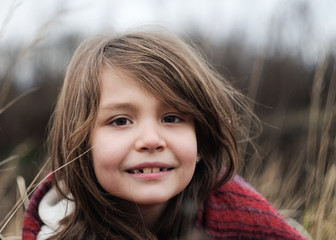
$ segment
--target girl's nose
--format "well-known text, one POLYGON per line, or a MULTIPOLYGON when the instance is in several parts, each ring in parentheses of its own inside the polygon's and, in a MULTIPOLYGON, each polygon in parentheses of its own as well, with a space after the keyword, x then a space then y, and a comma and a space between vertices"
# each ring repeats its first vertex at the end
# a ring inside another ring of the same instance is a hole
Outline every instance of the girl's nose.
POLYGON ((154 124, 152 124, 148 123, 140 129, 138 137, 135 143, 136 150, 139 151, 161 151, 165 149, 166 147, 166 142, 165 140, 160 133, 160 131, 159 127, 154 124))

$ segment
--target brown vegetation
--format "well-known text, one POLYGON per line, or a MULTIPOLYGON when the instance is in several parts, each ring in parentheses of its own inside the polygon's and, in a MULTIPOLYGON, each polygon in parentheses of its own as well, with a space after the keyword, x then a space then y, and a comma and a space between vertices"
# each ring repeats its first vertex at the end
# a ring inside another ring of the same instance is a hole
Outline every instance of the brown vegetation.
MULTIPOLYGON (((336 64, 335 57, 327 54, 323 56, 318 64, 306 66, 299 59, 287 54, 268 55, 266 50, 258 55, 244 51, 244 43, 232 37, 231 41, 214 44, 198 36, 197 41, 220 72, 232 79, 234 85, 254 100, 254 110, 263 122, 264 132, 255 139, 259 150, 257 155, 248 145, 246 152, 246 160, 242 163, 240 174, 256 187, 290 222, 298 227, 302 226, 314 239, 332 239, 336 234, 336 101, 336 64)), ((27 202, 26 194, 31 192, 37 182, 36 177, 42 168, 42 163, 45 159, 44 143, 47 123, 53 108, 65 67, 78 41, 78 37, 70 36, 66 39, 49 45, 39 45, 37 40, 25 48, 10 50, 0 49, 2 56, 6 56, 8 69, 0 75, 0 197, 1 201, 0 220, 0 239, 20 239, 23 211, 27 202), (19 73, 28 62, 34 67, 29 74, 32 80, 30 85, 20 85, 19 73), (26 189, 23 179, 32 185, 26 189)), ((45 171, 38 179, 46 175, 45 171)))

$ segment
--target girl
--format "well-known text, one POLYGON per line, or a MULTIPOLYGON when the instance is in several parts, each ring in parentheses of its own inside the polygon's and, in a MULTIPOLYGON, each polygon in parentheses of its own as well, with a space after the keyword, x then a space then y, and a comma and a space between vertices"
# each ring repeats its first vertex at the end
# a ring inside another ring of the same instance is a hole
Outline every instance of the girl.
POLYGON ((24 219, 23 239, 256 239, 303 239, 296 231, 286 224, 283 218, 250 186, 235 174, 239 157, 239 147, 237 143, 244 136, 241 114, 244 110, 239 94, 209 66, 196 50, 182 41, 165 33, 144 32, 133 32, 118 36, 100 36, 86 41, 79 46, 68 68, 53 118, 49 144, 53 175, 35 191, 24 219))

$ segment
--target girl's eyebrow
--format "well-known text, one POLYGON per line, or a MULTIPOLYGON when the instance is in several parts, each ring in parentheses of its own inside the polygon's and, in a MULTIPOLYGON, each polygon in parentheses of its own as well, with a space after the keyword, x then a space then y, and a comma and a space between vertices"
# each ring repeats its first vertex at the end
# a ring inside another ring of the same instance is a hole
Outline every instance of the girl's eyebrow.
MULTIPOLYGON (((139 110, 139 103, 134 102, 109 102, 111 103, 107 103, 99 107, 98 111, 103 113, 106 112, 118 111, 119 110, 135 112, 139 110)), ((167 111, 175 111, 175 109, 163 103, 159 103, 158 108, 159 109, 167 111)))
POLYGON ((109 103, 104 105, 103 105, 100 107, 99 108, 100 110, 105 111, 122 110, 131 110, 135 111, 136 110, 136 106, 134 104, 128 103, 109 103))

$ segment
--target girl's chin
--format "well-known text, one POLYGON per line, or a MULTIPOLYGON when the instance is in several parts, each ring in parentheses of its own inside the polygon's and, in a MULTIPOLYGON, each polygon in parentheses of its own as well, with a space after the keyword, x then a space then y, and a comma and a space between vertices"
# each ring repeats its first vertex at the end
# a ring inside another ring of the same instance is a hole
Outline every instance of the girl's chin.
POLYGON ((142 208, 146 209, 159 207, 166 206, 172 197, 170 196, 161 196, 163 195, 156 196, 152 194, 151 195, 147 194, 145 194, 142 196, 132 196, 130 199, 129 197, 125 198, 120 196, 118 197, 112 194, 112 198, 119 204, 126 206, 126 208, 132 208, 132 206, 136 206, 138 208, 142 208), (144 195, 149 197, 143 197, 144 195))
POLYGON ((140 207, 149 208, 158 206, 165 205, 168 203, 171 198, 169 197, 159 197, 151 196, 153 197, 142 199, 144 198, 138 199, 133 199, 133 202, 140 207))

